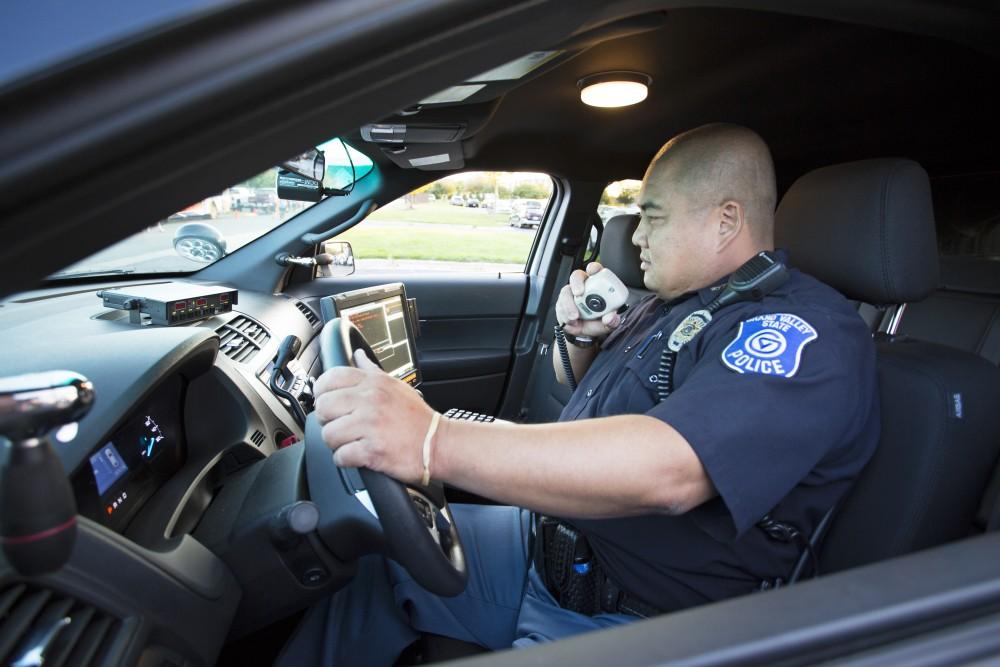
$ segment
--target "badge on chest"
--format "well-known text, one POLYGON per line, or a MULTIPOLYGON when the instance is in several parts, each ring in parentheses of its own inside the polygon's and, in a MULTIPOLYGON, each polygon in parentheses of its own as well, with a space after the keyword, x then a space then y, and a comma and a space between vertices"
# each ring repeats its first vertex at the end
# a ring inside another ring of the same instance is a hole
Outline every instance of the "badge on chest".
POLYGON ((674 330, 670 336, 667 343, 669 349, 674 352, 679 352, 682 348, 699 334, 712 320, 712 314, 707 310, 698 310, 687 316, 674 330))

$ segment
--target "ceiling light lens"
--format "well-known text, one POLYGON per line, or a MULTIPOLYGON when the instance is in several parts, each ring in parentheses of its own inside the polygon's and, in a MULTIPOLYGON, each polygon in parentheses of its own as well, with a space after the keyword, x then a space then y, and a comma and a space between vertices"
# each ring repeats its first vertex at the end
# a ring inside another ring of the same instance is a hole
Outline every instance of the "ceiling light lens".
POLYGON ((648 88, 645 84, 633 81, 605 81, 584 86, 581 90, 581 100, 586 104, 591 106, 607 108, 629 106, 645 100, 648 94, 648 88))

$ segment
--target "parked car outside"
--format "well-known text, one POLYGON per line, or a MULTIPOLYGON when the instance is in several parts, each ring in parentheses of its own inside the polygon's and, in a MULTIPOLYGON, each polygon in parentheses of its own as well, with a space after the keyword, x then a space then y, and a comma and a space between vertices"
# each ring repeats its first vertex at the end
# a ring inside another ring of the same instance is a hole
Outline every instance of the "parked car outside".
POLYGON ((273 213, 277 211, 277 206, 278 202, 276 190, 268 188, 257 188, 253 190, 249 200, 249 208, 257 212, 268 213, 273 213))
POLYGON ((544 211, 544 203, 534 200, 529 200, 519 206, 515 206, 514 211, 509 218, 509 225, 514 227, 523 228, 537 228, 540 224, 544 211))
POLYGON ((248 187, 240 186, 229 188, 228 192, 231 202, 231 208, 235 211, 247 210, 250 208, 249 203, 252 193, 252 189, 248 187))

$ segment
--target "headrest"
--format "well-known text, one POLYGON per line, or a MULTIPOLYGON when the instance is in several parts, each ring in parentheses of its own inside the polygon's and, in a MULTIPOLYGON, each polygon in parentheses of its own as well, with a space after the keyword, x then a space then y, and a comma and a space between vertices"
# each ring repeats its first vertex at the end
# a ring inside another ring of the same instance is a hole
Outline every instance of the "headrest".
POLYGON ((639 216, 626 214, 612 217, 605 224, 600 247, 600 254, 602 265, 614 272, 623 282, 628 287, 633 288, 644 289, 643 273, 640 268, 639 248, 632 244, 631 240, 639 222, 639 216))
POLYGON ((793 265, 834 287, 849 298, 878 305, 920 301, 937 287, 939 279, 938 255, 929 180, 923 168, 915 162, 903 159, 875 159, 842 164, 815 170, 799 178, 784 196, 776 212, 775 245, 789 251, 793 265))

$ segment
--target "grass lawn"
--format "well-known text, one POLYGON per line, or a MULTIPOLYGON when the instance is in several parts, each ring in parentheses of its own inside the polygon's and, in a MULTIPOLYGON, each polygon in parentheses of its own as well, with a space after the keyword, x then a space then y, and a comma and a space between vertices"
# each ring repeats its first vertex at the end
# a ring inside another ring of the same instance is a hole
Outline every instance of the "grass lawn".
POLYGON ((395 206, 389 206, 376 211, 367 219, 396 222, 414 222, 456 225, 487 226, 508 225, 509 213, 490 213, 485 209, 469 208, 454 206, 445 201, 435 201, 417 204, 411 209, 402 209, 395 206))
POLYGON ((354 255, 360 259, 413 259, 426 260, 491 262, 523 265, 528 257, 534 234, 484 228, 467 230, 423 227, 410 229, 405 227, 392 228, 378 227, 365 229, 362 224, 336 237, 336 240, 350 241, 354 255))

